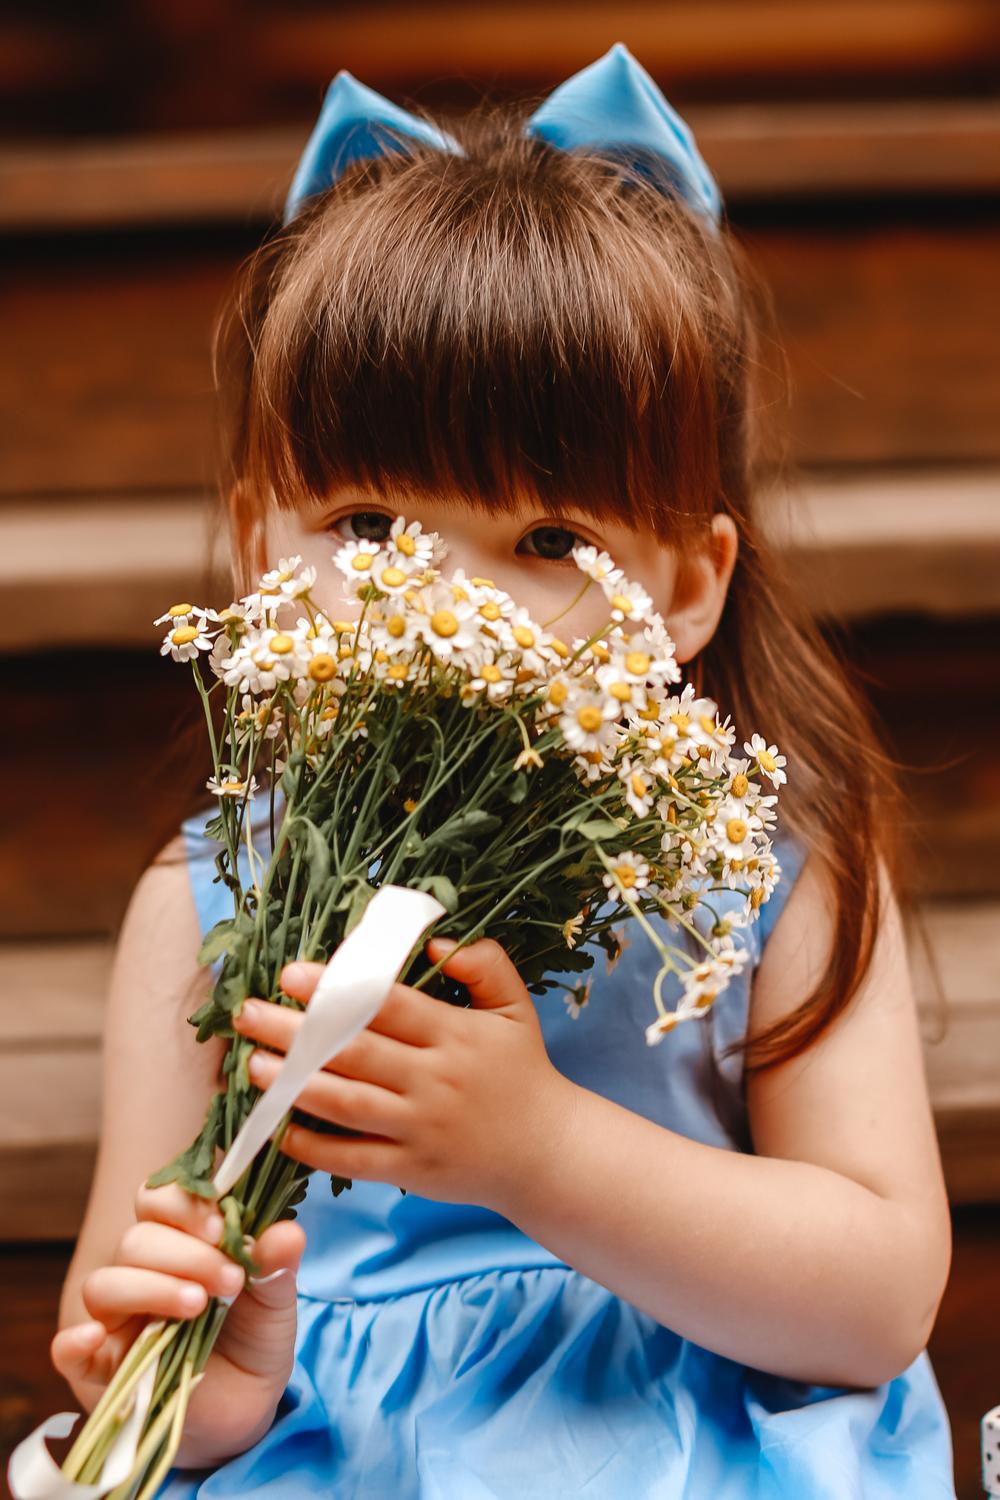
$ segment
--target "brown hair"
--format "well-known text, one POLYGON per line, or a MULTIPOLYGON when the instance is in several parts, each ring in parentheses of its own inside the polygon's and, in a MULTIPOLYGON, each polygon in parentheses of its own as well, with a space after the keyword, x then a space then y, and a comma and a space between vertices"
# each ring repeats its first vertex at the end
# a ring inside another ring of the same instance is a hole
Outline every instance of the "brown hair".
POLYGON ((700 657, 705 687, 744 738, 757 730, 786 754, 790 775, 778 801, 781 824, 823 858, 832 879, 837 916, 828 966, 815 990, 790 1017, 742 1043, 747 1069, 769 1067, 804 1050, 849 1003, 867 973, 880 918, 879 857, 903 897, 905 811, 892 761, 882 748, 863 694, 761 535, 763 510, 788 483, 788 460, 763 354, 773 348, 771 299, 726 220, 717 235, 688 205, 632 169, 599 154, 566 153, 524 133, 521 108, 484 104, 446 126, 465 148, 462 156, 413 143, 350 167, 333 187, 311 198, 287 226, 276 226, 240 268, 235 290, 215 329, 215 377, 221 405, 223 484, 232 529, 235 593, 247 592, 264 566, 260 528, 271 504, 289 510, 350 485, 373 492, 403 510, 420 493, 455 496, 484 513, 519 510, 526 500, 554 512, 567 505, 647 531, 664 545, 697 546, 718 509, 732 517, 740 536, 738 557, 719 627, 700 657))

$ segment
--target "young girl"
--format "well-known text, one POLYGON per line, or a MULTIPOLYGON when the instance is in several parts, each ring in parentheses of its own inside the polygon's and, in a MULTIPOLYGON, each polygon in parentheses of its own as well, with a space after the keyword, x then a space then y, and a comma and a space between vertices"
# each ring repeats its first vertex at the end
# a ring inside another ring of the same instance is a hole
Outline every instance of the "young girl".
MULTIPOLYGON (((757 922, 734 933, 752 959, 708 1013, 645 1045, 656 954, 640 932, 575 995, 531 997, 502 947, 482 939, 445 964, 473 998, 463 1009, 397 984, 373 1023, 311 1080, 299 1103, 315 1117, 351 1127, 353 1138, 290 1127, 282 1149, 317 1169, 297 1215, 262 1234, 254 1252, 267 1277, 240 1290, 189 1412, 182 1445, 162 1496, 478 1497, 633 1496, 701 1500, 954 1497, 948 1421, 925 1350, 950 1267, 949 1219, 901 927, 900 800, 861 703, 759 532, 765 463, 761 355, 751 278, 687 128, 621 44, 551 94, 526 122, 517 110, 481 109, 446 132, 338 74, 293 186, 285 223, 250 260, 218 348, 233 475, 227 489, 238 594, 281 557, 317 567, 315 595, 334 617, 350 615, 332 552, 354 538, 387 542, 397 514, 445 537, 447 569, 490 579, 572 640, 602 623, 605 601, 594 588, 566 613, 580 580, 570 550, 582 541, 605 551, 657 601, 687 674, 743 730, 780 745, 788 767, 765 766, 779 790, 779 883, 757 922), (354 1180, 334 1201, 328 1173, 354 1180)), ((215 979, 195 963, 199 937, 225 912, 202 806, 139 881, 121 932, 107 1014, 104 1132, 88 1212, 66 1283, 52 1359, 89 1409, 146 1317, 191 1315, 231 1287, 216 1214, 175 1187, 135 1188, 196 1135, 219 1074, 221 1039, 198 1045, 185 1020, 215 979)), ((265 1089, 299 1022, 289 1007, 246 1004, 237 1027, 261 1046, 254 1080, 265 1089)), ((306 1000, 320 967, 294 962, 281 972, 284 991, 306 1000)))

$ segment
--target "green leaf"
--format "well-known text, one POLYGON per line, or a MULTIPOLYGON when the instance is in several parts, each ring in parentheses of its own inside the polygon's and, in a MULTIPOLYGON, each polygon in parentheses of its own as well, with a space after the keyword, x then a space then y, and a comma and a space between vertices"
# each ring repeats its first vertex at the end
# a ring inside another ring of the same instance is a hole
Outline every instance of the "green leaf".
POLYGON ((489 813, 482 809, 473 809, 458 814, 424 837, 424 853, 430 850, 475 853, 474 836, 481 836, 501 827, 502 819, 496 814, 489 813))
POLYGON ((577 825, 574 830, 582 837, 594 840, 605 839, 613 837, 620 840, 622 831, 617 824, 609 820, 595 818, 587 820, 577 825))
POLYGON ((353 1184, 353 1180, 349 1178, 339 1176, 334 1174, 330 1180, 333 1195, 335 1199, 343 1190, 352 1188, 353 1184))
POLYGON ((202 964, 209 964, 225 953, 235 950, 243 939, 248 936, 252 930, 252 924, 243 912, 234 917, 217 922, 204 937, 198 953, 198 961, 202 964))
POLYGON ((330 862, 330 848, 320 829, 304 814, 298 814, 291 819, 288 826, 290 841, 295 842, 294 833, 301 828, 304 832, 303 846, 312 879, 319 885, 326 884, 329 878, 330 862))
POLYGON ((366 882, 358 882, 352 892, 345 922, 344 936, 346 936, 360 920, 369 902, 375 894, 375 889, 366 882))
POLYGON ((522 803, 527 795, 528 785, 528 776, 523 772, 517 774, 507 788, 506 795, 509 802, 515 805, 522 803))
POLYGON ((437 898, 450 914, 456 912, 459 906, 459 895, 452 881, 444 875, 423 875, 409 882, 412 888, 428 891, 437 898))

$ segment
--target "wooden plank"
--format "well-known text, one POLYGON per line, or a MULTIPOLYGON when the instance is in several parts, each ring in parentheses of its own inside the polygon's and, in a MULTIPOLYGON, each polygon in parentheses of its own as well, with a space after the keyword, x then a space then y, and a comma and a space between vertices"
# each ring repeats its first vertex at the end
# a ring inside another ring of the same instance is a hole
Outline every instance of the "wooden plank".
POLYGON ((422 8, 418 27, 408 6, 398 3, 335 10, 291 6, 261 20, 248 37, 248 50, 259 68, 290 83, 312 84, 345 65, 365 80, 412 80, 452 73, 474 80, 532 79, 547 87, 594 60, 620 38, 666 88, 739 82, 745 88, 788 81, 846 78, 855 88, 863 74, 904 79, 912 86, 914 75, 940 76, 954 69, 984 71, 999 54, 995 9, 988 0, 856 0, 838 4, 828 0, 758 0, 750 7, 741 0, 673 0, 669 7, 633 0, 616 5, 613 14, 598 0, 557 0, 542 7, 525 0, 499 5, 459 6, 440 0, 422 8))
MULTIPOLYGON (((818 612, 854 617, 911 610, 957 616, 1000 611, 1000 469, 807 473, 792 493, 771 496, 764 510, 765 530, 788 560, 818 612)), ((159 628, 150 623, 176 598, 197 594, 193 602, 220 605, 232 596, 229 553, 222 512, 213 500, 173 494, 101 501, 89 496, 40 504, 26 499, 0 504, 0 583, 9 609, 2 650, 97 644, 159 649, 159 628)))
MULTIPOLYGON (((684 114, 731 210, 744 203, 812 196, 923 193, 944 195, 994 193, 1000 190, 1000 107, 988 100, 934 99, 920 101, 746 103, 737 105, 693 104, 684 114)), ((177 134, 122 139, 59 140, 0 147, 0 226, 10 232, 52 232, 158 224, 265 224, 279 215, 308 131, 297 127, 177 134)))
MULTIPOLYGON (((0 944, 0 990, 7 996, 0 1050, 0 1195, 13 1207, 3 1230, 4 1239, 57 1238, 76 1232, 87 1196, 79 1169, 91 1159, 99 1131, 101 1028, 113 945, 101 940, 66 944, 14 943, 0 944)), ((927 902, 922 911, 946 997, 945 1026, 934 999, 924 950, 910 938, 911 963, 921 1019, 929 1091, 936 1118, 952 1202, 1000 1201, 1000 908, 996 901, 927 902)))

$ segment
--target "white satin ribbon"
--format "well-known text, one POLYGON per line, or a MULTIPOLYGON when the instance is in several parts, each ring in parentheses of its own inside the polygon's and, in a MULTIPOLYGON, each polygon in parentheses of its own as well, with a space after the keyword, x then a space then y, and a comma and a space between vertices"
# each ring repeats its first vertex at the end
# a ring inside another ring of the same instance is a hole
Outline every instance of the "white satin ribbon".
MULTIPOLYGON (((291 1045, 274 1078, 250 1112, 212 1180, 220 1198, 233 1187, 296 1100, 312 1073, 326 1065, 379 1011, 422 932, 447 909, 430 893, 390 884, 377 889, 355 927, 340 944, 325 967, 291 1045)), ((45 1437, 67 1437, 79 1413, 62 1412, 47 1419, 14 1449, 7 1469, 13 1500, 97 1500, 125 1480, 134 1462, 141 1430, 152 1396, 157 1361, 152 1362, 139 1381, 134 1405, 107 1455, 99 1482, 84 1484, 66 1480, 45 1446, 45 1437)), ((256 1285, 279 1274, 257 1279, 256 1285)), ((234 1297, 215 1299, 232 1303, 234 1297)))

